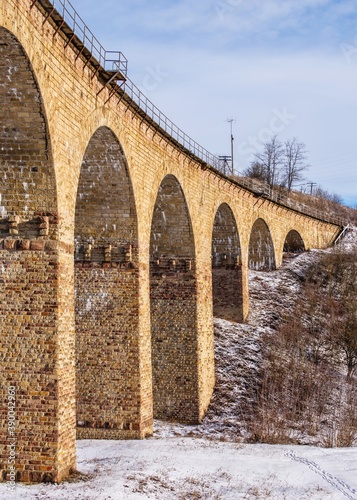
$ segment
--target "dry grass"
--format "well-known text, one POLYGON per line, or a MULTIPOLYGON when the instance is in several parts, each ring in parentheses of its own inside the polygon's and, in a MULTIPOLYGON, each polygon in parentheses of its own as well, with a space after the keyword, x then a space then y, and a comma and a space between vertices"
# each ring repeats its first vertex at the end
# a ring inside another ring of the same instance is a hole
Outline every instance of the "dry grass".
POLYGON ((255 400, 250 411, 254 413, 255 418, 251 418, 251 440, 269 443, 299 443, 310 442, 313 437, 317 444, 325 446, 353 446, 357 441, 357 418, 356 414, 357 392, 357 382, 354 375, 357 361, 357 276, 356 253, 337 253, 326 256, 307 273, 300 298, 293 311, 283 319, 275 334, 266 334, 263 343, 263 364, 260 376, 260 381, 255 400))
MULTIPOLYGON (((357 210, 346 206, 337 201, 340 197, 337 195, 331 194, 320 188, 317 189, 317 195, 313 195, 293 190, 289 192, 286 188, 278 186, 274 186, 274 192, 288 198, 294 204, 297 209, 303 209, 303 207, 308 207, 321 212, 328 216, 338 217, 354 225, 357 225, 357 210)), ((267 184, 255 178, 249 179, 245 177, 233 176, 234 179, 238 181, 248 181, 251 185, 250 187, 257 190, 267 188, 267 184)))

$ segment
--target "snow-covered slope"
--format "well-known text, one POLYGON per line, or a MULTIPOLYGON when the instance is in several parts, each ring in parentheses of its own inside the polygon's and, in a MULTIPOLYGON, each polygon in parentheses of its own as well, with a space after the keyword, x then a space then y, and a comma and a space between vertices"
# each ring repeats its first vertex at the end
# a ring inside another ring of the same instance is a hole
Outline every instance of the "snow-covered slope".
MULTIPOLYGON (((234 324, 219 318, 214 321, 215 337, 216 386, 210 406, 202 423, 198 426, 185 426, 156 421, 155 437, 188 435, 241 442, 249 438, 246 424, 247 414, 246 409, 256 389, 258 371, 262 361, 261 344, 263 334, 273 333, 282 316, 291 312, 298 298, 306 271, 326 252, 334 251, 330 250, 313 250, 287 258, 278 270, 267 272, 249 271, 250 311, 248 324, 234 324)), ((339 246, 350 249, 357 243, 357 230, 347 234, 339 246)))

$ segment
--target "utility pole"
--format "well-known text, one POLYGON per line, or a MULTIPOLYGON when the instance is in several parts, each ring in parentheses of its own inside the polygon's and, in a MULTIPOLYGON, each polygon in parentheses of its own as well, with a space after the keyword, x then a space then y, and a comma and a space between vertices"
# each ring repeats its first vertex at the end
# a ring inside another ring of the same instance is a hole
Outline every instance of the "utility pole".
POLYGON ((230 128, 231 152, 231 174, 234 175, 234 146, 233 148, 234 142, 233 131, 232 126, 233 128, 233 123, 234 119, 232 118, 230 118, 226 120, 228 121, 226 122, 230 123, 230 128))
MULTIPOLYGON (((310 186, 310 195, 312 195, 313 191, 313 187, 317 185, 317 183, 315 182, 309 182, 301 184, 300 183, 301 188, 301 192, 303 192, 303 186, 310 186)), ((304 192, 306 192, 305 189, 304 192)))
POLYGON ((305 184, 310 185, 310 195, 312 195, 313 190, 313 186, 316 186, 316 183, 314 182, 309 182, 305 184))

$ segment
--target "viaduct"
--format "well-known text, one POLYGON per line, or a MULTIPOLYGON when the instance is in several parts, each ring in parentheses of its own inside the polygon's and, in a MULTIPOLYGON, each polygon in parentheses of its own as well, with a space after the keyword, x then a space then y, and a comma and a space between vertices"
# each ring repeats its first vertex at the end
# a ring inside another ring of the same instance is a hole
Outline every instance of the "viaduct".
POLYGON ((122 54, 105 52, 66 0, 2 0, 0 4, 0 335, 0 410, 1 416, 0 481, 9 480, 11 462, 17 482, 62 481, 76 465, 75 438, 130 439, 152 435, 154 417, 188 423, 202 420, 214 389, 214 354, 213 315, 238 322, 246 319, 249 307, 248 268, 273 269, 281 264, 283 251, 328 247, 342 230, 338 224, 290 208, 247 188, 218 172, 210 155, 182 133, 144 97, 126 77, 126 61, 122 54), (17 449, 13 463, 9 459, 12 449, 17 449))

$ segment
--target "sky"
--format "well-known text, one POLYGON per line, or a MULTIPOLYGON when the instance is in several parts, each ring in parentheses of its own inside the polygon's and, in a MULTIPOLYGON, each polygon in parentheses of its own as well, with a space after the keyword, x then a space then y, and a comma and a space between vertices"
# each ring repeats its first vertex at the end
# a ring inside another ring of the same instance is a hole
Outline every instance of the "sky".
POLYGON ((218 155, 230 155, 230 126, 233 132, 235 170, 240 172, 247 168, 254 159, 254 155, 262 151, 262 144, 276 134, 281 141, 296 137, 306 145, 310 167, 305 173, 305 182, 313 182, 332 193, 340 194, 346 204, 357 207, 357 2, 353 0, 194 0, 100 0, 72 0, 73 6, 106 49, 122 51, 128 60, 128 76, 153 103, 187 134, 212 153, 218 155))

